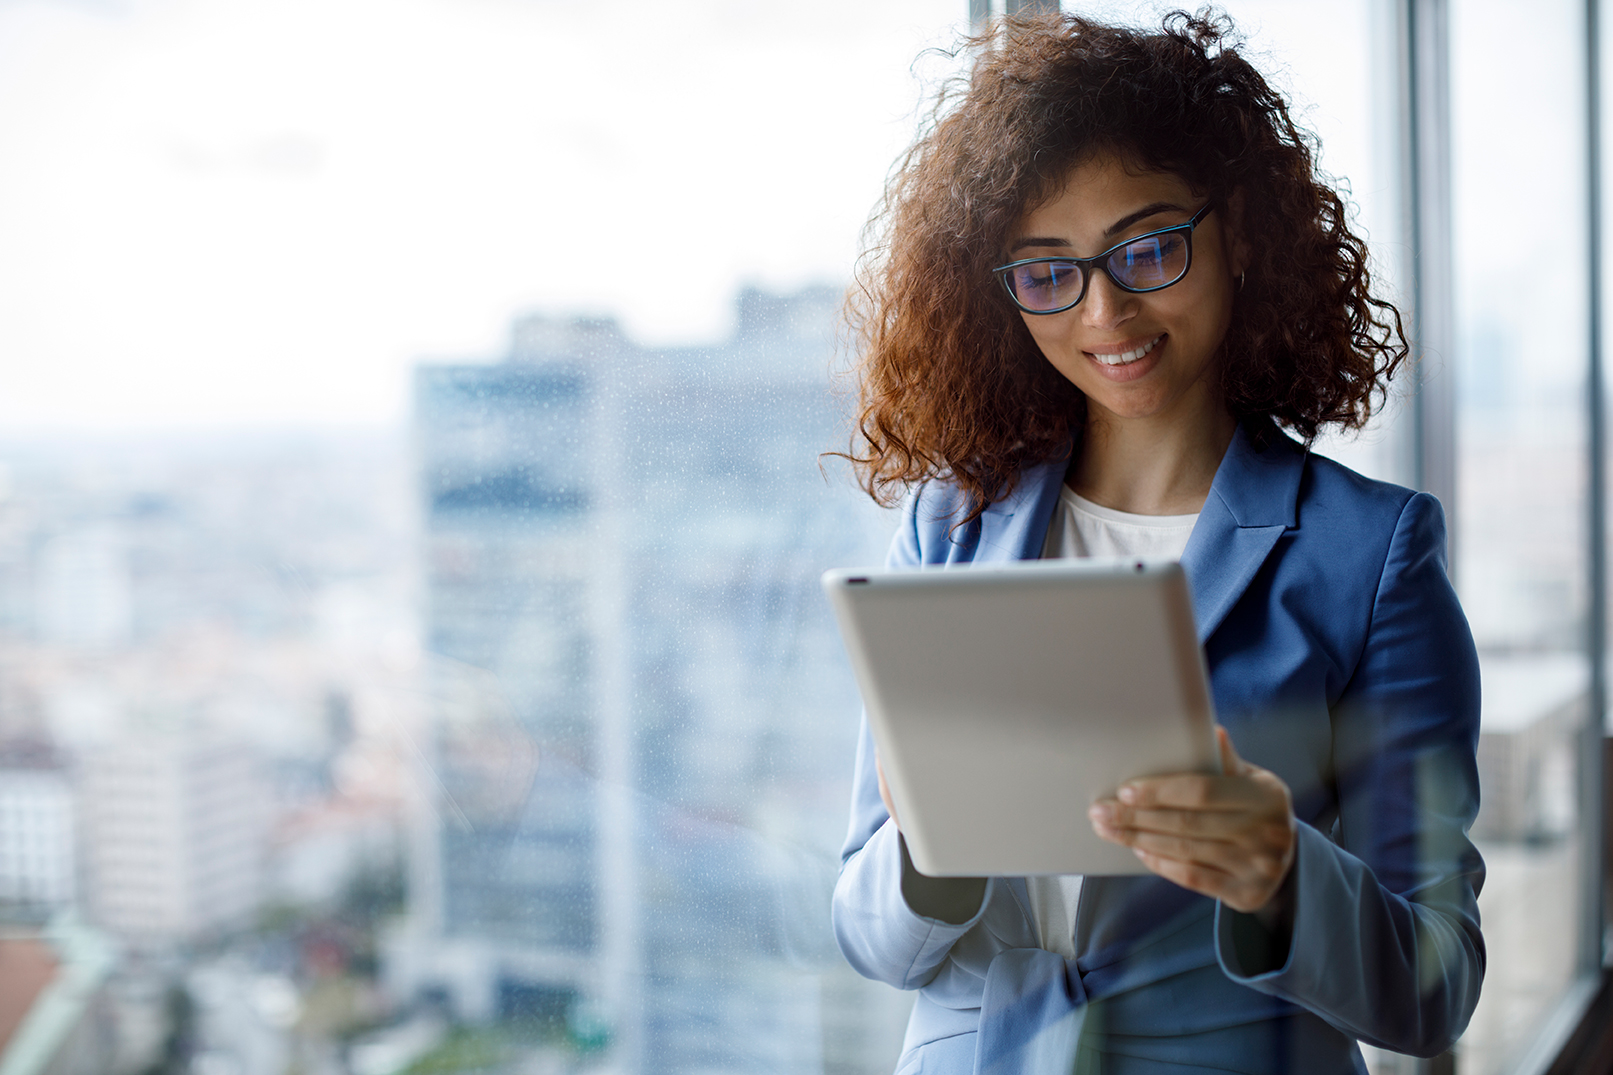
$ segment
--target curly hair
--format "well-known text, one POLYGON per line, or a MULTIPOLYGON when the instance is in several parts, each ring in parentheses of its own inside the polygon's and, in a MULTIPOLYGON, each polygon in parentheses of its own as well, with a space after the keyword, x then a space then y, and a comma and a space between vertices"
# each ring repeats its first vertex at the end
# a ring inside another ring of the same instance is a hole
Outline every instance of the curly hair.
POLYGON ((1159 33, 1109 25, 1070 15, 1007 18, 967 44, 977 50, 971 73, 942 87, 920 137, 898 162, 869 228, 845 312, 855 345, 859 412, 849 453, 863 488, 880 503, 895 503, 910 484, 938 476, 952 482, 972 505, 969 521, 1011 491, 1021 466, 1058 456, 1084 424, 1085 397, 1041 355, 1016 308, 990 275, 1023 213, 1056 194, 1074 166, 1109 153, 1145 170, 1172 173, 1219 205, 1242 192, 1242 231, 1252 256, 1218 360, 1221 398, 1235 419, 1264 429, 1274 422, 1310 442, 1324 424, 1360 429, 1409 351, 1398 310, 1371 293, 1366 245, 1348 226, 1346 205, 1315 167, 1314 137, 1296 127, 1282 96, 1240 55, 1230 20, 1207 10, 1166 15, 1159 33))

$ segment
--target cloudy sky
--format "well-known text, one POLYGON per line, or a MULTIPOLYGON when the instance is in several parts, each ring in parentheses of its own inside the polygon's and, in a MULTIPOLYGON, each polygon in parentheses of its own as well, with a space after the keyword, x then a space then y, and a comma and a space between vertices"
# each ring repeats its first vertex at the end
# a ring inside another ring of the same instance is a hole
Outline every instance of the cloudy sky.
MULTIPOLYGON (((892 158, 913 134, 918 99, 953 63, 923 50, 955 40, 968 0, 615 0, 607 5, 534 0, 0 0, 0 413, 7 430, 397 421, 406 411, 407 368, 421 358, 497 356, 513 316, 532 311, 614 314, 645 343, 711 340, 726 333, 734 290, 745 281, 776 288, 846 280, 860 230, 892 158)), ((1234 3, 1258 53, 1324 136, 1332 170, 1350 175, 1364 204, 1372 200, 1367 4, 1339 5, 1346 17, 1327 41, 1308 31, 1303 3, 1234 3)))

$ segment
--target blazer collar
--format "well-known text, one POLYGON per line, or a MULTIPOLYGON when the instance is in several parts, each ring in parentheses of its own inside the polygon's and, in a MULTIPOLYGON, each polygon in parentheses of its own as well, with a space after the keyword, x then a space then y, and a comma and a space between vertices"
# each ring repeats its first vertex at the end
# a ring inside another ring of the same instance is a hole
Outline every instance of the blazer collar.
POLYGON ((1239 527, 1259 527, 1279 524, 1288 528, 1297 528, 1297 506, 1300 481, 1308 452, 1274 427, 1258 431, 1268 441, 1263 449, 1256 449, 1254 437, 1240 424, 1213 481, 1210 496, 1221 500, 1239 527))
POLYGON ((1240 424, 1219 467, 1208 497, 1181 559, 1190 587, 1200 643, 1206 642, 1241 597, 1286 530, 1297 528, 1297 503, 1307 452, 1275 429, 1269 429, 1266 447, 1258 449, 1248 431, 1240 424))
POLYGON ((979 535, 980 559, 1007 559, 1030 560, 1039 559, 1055 507, 1058 503, 1072 449, 1068 444, 1056 458, 1022 468, 1018 483, 1008 496, 990 505, 981 515, 979 535))
MULTIPOLYGON (((1219 466, 1209 495, 1181 559, 1190 585, 1200 641, 1207 640, 1243 594, 1285 530, 1297 528, 1297 502, 1307 451, 1277 430, 1269 430, 1264 448, 1256 448, 1254 437, 1240 424, 1219 466)), ((1025 467, 1012 494, 989 507, 980 518, 981 559, 1039 559, 1072 450, 1068 447, 1056 458, 1025 467)))

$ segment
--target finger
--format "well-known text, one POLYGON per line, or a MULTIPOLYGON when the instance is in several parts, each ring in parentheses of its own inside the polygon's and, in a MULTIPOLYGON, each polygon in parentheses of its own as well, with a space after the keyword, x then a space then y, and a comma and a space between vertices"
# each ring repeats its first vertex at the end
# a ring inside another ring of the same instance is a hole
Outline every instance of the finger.
POLYGON ((1170 835, 1191 836, 1231 843, 1252 848, 1288 847, 1293 841, 1293 822, 1290 814, 1284 810, 1262 808, 1239 811, 1189 811, 1163 810, 1116 812, 1104 820, 1113 827, 1136 829, 1170 835))
POLYGON ((1122 804, 1138 808, 1154 808, 1165 807, 1204 810, 1247 810, 1258 800, 1260 793, 1247 778, 1214 776, 1205 774, 1183 773, 1156 777, 1141 778, 1129 781, 1118 789, 1117 797, 1122 804))
POLYGON ((1245 775, 1246 766, 1234 748, 1229 734, 1224 726, 1216 725, 1215 729, 1222 767, 1223 775, 1232 776, 1245 775))
POLYGON ((1145 852, 1137 852, 1138 859, 1153 873, 1176 884, 1222 902, 1236 911, 1251 912, 1267 904, 1274 890, 1269 888, 1248 886, 1232 876, 1203 865, 1186 863, 1150 855, 1145 852))
POLYGON ((1112 828, 1142 831, 1171 836, 1202 838, 1220 841, 1234 841, 1260 822, 1259 815, 1248 811, 1226 811, 1128 808, 1121 804, 1106 808, 1094 807, 1088 815, 1112 828))
POLYGON ((1232 876, 1214 867, 1200 863, 1186 862, 1153 854, 1142 849, 1134 849, 1137 858, 1153 873, 1182 887, 1219 899, 1225 894, 1233 894, 1240 888, 1232 876))
POLYGON ((1286 871, 1285 859, 1277 849, 1254 852, 1247 848, 1223 842, 1166 836, 1150 833, 1133 833, 1126 845, 1138 852, 1186 864, 1208 867, 1235 879, 1244 890, 1265 891, 1274 890, 1280 883, 1286 871))
MULTIPOLYGON (((1144 834, 1177 840, 1192 840, 1222 845, 1213 861, 1236 861, 1241 858, 1263 863, 1284 862, 1291 856, 1294 839, 1293 826, 1286 813, 1152 810, 1144 811, 1133 810, 1111 800, 1094 803, 1088 812, 1095 831, 1101 838, 1126 846, 1136 846, 1144 834)), ((1266 865, 1252 868, 1256 874, 1265 874, 1266 865)), ((1160 846, 1162 853, 1174 853, 1160 846)))
POLYGON ((1130 842, 1134 837, 1134 830, 1113 828, 1096 819, 1092 819, 1091 823, 1094 833, 1102 839, 1123 846, 1130 846, 1130 842))
POLYGON ((1236 853, 1236 849, 1224 843, 1177 836, 1170 836, 1133 830, 1128 834, 1125 845, 1137 852, 1182 863, 1206 866, 1230 875, 1237 875, 1243 860, 1236 853))
POLYGON ((1177 859, 1213 863, 1231 869, 1240 857, 1247 857, 1253 853, 1251 849, 1239 847, 1229 840, 1213 836, 1185 834, 1179 831, 1160 831, 1147 829, 1128 824, 1121 825, 1106 821, 1095 809, 1091 814, 1094 830, 1099 836, 1114 843, 1177 859))

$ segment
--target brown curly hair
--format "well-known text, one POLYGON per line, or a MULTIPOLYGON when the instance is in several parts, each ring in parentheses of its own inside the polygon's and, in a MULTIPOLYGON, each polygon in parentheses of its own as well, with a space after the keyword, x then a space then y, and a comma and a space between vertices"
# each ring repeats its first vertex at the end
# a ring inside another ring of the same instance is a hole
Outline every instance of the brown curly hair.
POLYGON ((1282 96, 1239 54, 1231 20, 1208 11, 1166 15, 1159 33, 1109 25, 1070 15, 1007 18, 966 44, 977 51, 971 73, 942 87, 920 138, 898 162, 871 225, 845 311, 855 344, 859 415, 849 453, 863 487, 880 503, 894 503, 909 484, 940 476, 956 485, 973 505, 969 520, 1011 491, 1021 466, 1058 456, 1082 429, 1085 397, 1040 354, 1013 303, 991 277, 1011 230, 1026 211, 1057 193, 1071 169, 1098 154, 1116 154, 1139 168, 1175 174, 1218 205, 1242 191, 1242 232, 1252 256, 1218 362, 1222 398, 1234 418, 1261 429, 1275 422, 1310 442, 1323 424, 1359 429, 1409 351, 1396 307, 1371 295, 1366 244, 1348 228, 1346 204, 1315 168, 1314 136, 1295 127, 1282 96))

